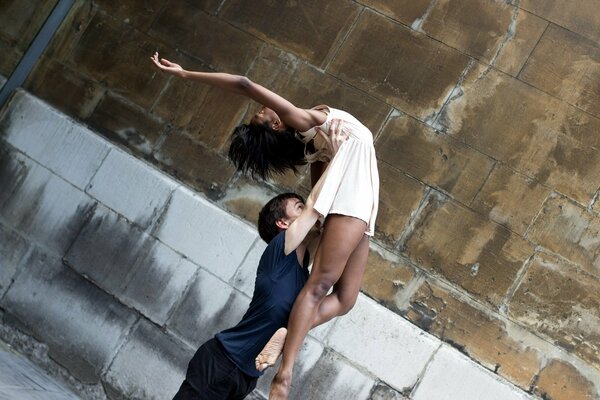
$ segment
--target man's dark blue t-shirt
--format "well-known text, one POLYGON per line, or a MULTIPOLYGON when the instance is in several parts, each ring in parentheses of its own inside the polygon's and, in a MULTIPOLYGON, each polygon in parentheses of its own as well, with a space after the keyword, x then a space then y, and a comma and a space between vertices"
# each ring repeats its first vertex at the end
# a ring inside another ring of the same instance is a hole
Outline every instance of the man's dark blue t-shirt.
POLYGON ((263 374, 255 369, 255 358, 278 328, 287 326, 288 318, 295 299, 308 279, 308 251, 306 251, 302 266, 299 264, 295 250, 286 256, 284 252, 285 238, 285 231, 282 231, 271 241, 263 253, 258 266, 253 297, 248 310, 236 326, 218 333, 216 337, 223 346, 232 361, 246 374, 253 377, 257 377, 263 374))

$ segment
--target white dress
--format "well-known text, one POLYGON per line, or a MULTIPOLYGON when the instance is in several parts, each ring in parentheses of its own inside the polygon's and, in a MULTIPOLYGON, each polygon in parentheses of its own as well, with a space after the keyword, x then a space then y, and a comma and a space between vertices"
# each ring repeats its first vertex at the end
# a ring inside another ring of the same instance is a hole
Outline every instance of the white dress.
MULTIPOLYGON (((329 214, 339 214, 359 218, 367 223, 366 235, 373 236, 374 232, 379 200, 379 178, 372 134, 369 129, 349 113, 325 106, 314 107, 327 113, 326 121, 320 127, 323 131, 328 132, 333 119, 343 119, 342 131, 348 134, 348 139, 340 147, 338 151, 310 193, 309 198, 313 201, 315 210, 324 218, 329 214)), ((306 154, 309 162, 328 160, 327 148, 320 148, 313 154, 306 154)), ((307 143, 317 135, 315 127, 299 134, 301 140, 307 143)))

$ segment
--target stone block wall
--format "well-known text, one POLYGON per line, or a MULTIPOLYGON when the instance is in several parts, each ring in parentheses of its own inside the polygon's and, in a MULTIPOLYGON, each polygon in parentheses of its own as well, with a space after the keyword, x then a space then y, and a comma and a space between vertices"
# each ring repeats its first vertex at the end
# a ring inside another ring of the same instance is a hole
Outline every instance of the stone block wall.
MULTIPOLYGON (((306 170, 258 183, 236 174, 225 156, 229 131, 259 107, 240 97, 157 73, 147 59, 154 50, 190 69, 227 71, 246 75, 305 108, 325 103, 349 111, 363 121, 374 133, 382 184, 377 234, 362 288, 363 293, 488 369, 532 394, 553 399, 600 398, 600 330, 598 265, 600 218, 597 201, 600 184, 599 142, 600 114, 600 8, 597 0, 566 1, 552 0, 350 0, 286 2, 229 0, 154 0, 146 1, 78 0, 25 86, 28 90, 136 156, 151 163, 226 210, 253 223, 259 206, 278 191, 291 190, 306 194, 310 189, 306 170)), ((0 15, 11 15, 11 25, 1 24, 0 42, 32 25, 34 18, 15 1, 9 1, 0 15)), ((149 209, 140 210, 108 195, 105 200, 145 226, 155 226, 149 209)), ((233 276, 246 292, 251 271, 242 268, 233 276)), ((134 305, 136 293, 114 286, 129 303, 134 305)), ((178 242, 176 228, 166 228, 161 234, 178 242)), ((165 318, 165 310, 153 310, 153 323, 165 318)), ((43 235, 31 220, 28 232, 43 235)), ((38 0, 39 7, 50 7, 55 2, 38 0)), ((149 190, 164 191, 148 180, 149 190)), ((60 248, 60 239, 53 239, 53 246, 60 248)), ((97 219, 103 211, 93 209, 97 219)))
MULTIPOLYGON (((258 260, 265 247, 253 226, 220 208, 158 170, 122 150, 30 94, 20 90, 0 113, 0 184, 5 189, 0 196, 0 338, 20 349, 65 380, 85 399, 171 399, 183 379, 185 368, 196 348, 219 331, 234 325, 248 308, 258 260)), ((362 294, 352 312, 312 331, 303 346, 297 367, 292 399, 405 399, 526 400, 534 397, 368 297, 362 294)), ((266 399, 274 370, 269 371, 250 398, 266 399)))

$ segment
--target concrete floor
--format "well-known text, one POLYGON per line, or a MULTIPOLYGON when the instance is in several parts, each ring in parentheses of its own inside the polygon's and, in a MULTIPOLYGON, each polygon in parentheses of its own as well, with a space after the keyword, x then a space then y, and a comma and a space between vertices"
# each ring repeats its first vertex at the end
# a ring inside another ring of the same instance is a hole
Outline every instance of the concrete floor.
POLYGON ((9 346, 4 343, 0 342, 0 400, 77 400, 79 398, 49 376, 41 369, 22 356, 11 350, 9 346))

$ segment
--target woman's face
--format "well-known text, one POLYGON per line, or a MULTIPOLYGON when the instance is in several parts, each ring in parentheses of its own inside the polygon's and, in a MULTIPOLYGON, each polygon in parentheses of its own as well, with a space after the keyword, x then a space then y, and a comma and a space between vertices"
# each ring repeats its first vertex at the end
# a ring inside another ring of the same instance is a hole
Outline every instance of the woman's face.
POLYGON ((269 108, 262 106, 258 113, 255 114, 251 120, 251 124, 256 125, 268 126, 269 127, 276 131, 279 131, 285 129, 283 124, 278 116, 274 111, 269 108))

